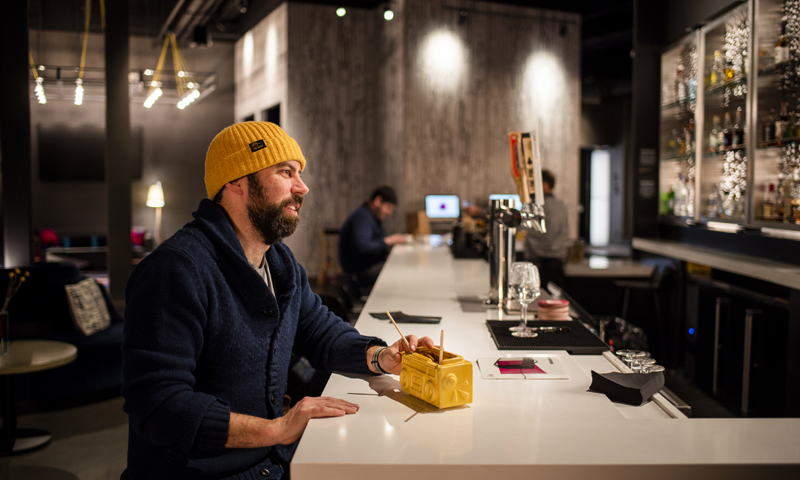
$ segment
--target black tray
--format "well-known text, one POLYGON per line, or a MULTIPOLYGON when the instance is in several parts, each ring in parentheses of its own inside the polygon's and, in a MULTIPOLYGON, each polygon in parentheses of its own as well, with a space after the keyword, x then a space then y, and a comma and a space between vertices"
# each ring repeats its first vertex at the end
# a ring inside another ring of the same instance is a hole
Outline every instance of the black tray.
POLYGON ((572 354, 601 354, 610 348, 579 322, 575 320, 567 321, 529 321, 527 325, 531 327, 542 326, 571 327, 569 332, 541 332, 537 337, 529 338, 522 338, 514 337, 508 329, 519 323, 514 321, 487 320, 487 325, 496 345, 499 350, 565 350, 572 354))

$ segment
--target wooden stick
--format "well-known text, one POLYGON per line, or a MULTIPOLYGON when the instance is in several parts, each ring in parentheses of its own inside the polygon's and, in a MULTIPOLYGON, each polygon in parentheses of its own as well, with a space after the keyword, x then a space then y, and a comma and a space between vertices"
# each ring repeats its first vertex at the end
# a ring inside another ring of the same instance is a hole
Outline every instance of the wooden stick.
POLYGON ((410 351, 411 349, 410 345, 405 337, 394 320, 389 311, 385 311, 388 317, 398 332, 405 345, 407 350, 410 351))
POLYGON ((443 353, 444 351, 443 346, 444 332, 445 331, 441 330, 440 335, 440 343, 439 360, 439 364, 441 365, 443 361, 443 353))

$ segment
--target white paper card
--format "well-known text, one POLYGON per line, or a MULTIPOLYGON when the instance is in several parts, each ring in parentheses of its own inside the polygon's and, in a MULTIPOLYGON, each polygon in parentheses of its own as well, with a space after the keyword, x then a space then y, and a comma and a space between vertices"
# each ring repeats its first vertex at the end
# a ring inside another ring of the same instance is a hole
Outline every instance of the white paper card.
POLYGON ((476 359, 483 379, 519 379, 529 380, 540 379, 566 379, 570 378, 558 356, 541 354, 543 355, 530 355, 515 357, 489 357, 476 359))

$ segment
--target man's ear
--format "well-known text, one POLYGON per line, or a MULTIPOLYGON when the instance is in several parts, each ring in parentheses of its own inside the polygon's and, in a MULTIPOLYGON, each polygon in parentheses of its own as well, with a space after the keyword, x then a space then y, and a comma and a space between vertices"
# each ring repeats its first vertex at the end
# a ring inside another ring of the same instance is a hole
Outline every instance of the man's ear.
POLYGON ((240 178, 232 181, 225 184, 223 188, 227 189, 227 191, 234 195, 240 195, 238 196, 244 195, 246 191, 246 187, 244 184, 243 179, 240 178))
POLYGON ((377 195, 372 201, 372 205, 376 207, 378 207, 382 204, 383 200, 381 196, 379 195, 377 195))

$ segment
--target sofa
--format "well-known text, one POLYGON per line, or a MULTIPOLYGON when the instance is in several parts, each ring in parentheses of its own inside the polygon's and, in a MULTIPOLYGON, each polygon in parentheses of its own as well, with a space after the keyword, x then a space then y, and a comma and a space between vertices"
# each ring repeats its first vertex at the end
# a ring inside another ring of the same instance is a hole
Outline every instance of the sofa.
POLYGON ((78 352, 76 360, 60 368, 16 376, 18 408, 21 413, 70 407, 118 396, 122 383, 122 347, 124 318, 117 312, 104 287, 100 286, 111 321, 109 328, 90 335, 85 335, 74 327, 64 286, 78 283, 84 279, 75 265, 71 263, 56 263, 38 262, 28 269, 31 275, 9 304, 10 323, 9 334, 11 339, 37 339, 62 341, 76 345, 78 352))

